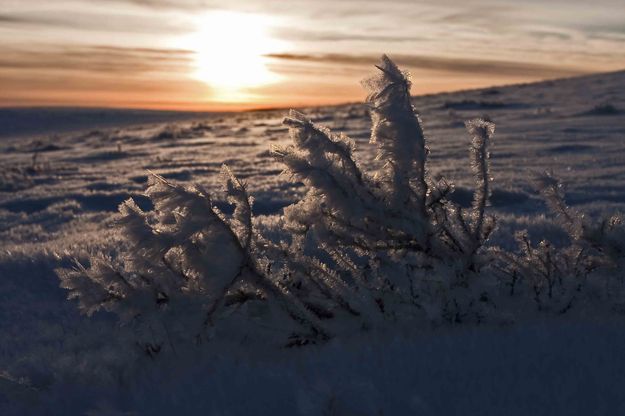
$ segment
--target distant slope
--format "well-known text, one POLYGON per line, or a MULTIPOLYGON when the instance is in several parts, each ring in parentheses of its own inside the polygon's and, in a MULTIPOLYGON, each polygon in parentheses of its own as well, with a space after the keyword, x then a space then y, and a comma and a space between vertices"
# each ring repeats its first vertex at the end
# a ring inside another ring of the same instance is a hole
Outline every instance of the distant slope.
MULTIPOLYGON (((218 113, 149 110, 69 107, 43 107, 17 108, 0 108, 0 137, 48 136, 57 134, 112 127, 124 127, 149 123, 160 123, 192 120, 204 118, 208 115, 218 113)), ((512 92, 520 88, 560 90, 566 93, 596 82, 608 86, 613 86, 613 98, 625 103, 625 70, 614 72, 589 75, 530 83, 485 88, 419 96, 414 97, 416 101, 438 97, 457 97, 465 94, 494 95, 504 92, 512 92)), ((483 110, 497 108, 498 102, 484 99, 482 102, 453 103, 447 108, 454 110, 483 110)), ((311 110, 327 111, 331 109, 340 109, 355 103, 327 106, 307 107, 311 110)), ((584 91, 578 90, 580 97, 594 98, 592 90, 584 91)), ((599 113, 614 111, 615 108, 606 107, 596 109, 599 113)), ((273 109, 266 111, 252 111, 247 113, 271 113, 285 110, 273 109)), ((598 95, 605 94, 605 88, 602 88, 598 95)))
POLYGON ((210 113, 123 109, 56 107, 36 108, 0 108, 0 138, 7 137, 40 136, 111 127, 121 127, 139 124, 188 120, 206 117, 210 113))

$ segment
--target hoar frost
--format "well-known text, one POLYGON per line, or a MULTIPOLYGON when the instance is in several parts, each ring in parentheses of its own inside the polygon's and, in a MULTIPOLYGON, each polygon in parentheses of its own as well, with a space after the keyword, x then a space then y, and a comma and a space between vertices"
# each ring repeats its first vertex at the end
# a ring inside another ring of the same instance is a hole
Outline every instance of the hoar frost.
POLYGON ((208 192, 199 186, 183 187, 151 174, 146 195, 154 204, 153 212, 144 212, 130 199, 119 206, 118 226, 127 243, 116 257, 96 256, 86 265, 58 271, 62 285, 86 315, 102 309, 117 314, 125 324, 136 327, 137 341, 149 355, 183 342, 201 343, 218 335, 282 339, 281 343, 290 346, 314 343, 355 331, 377 329, 393 324, 422 325, 509 321, 522 313, 547 312, 562 313, 602 302, 622 309, 625 227, 619 215, 592 224, 565 205, 561 184, 549 174, 538 177, 535 183, 571 238, 571 246, 559 248, 544 240, 535 245, 524 232, 518 233, 519 250, 511 252, 486 244, 496 222, 487 210, 491 189, 489 150, 496 126, 489 120, 477 119, 465 123, 471 139, 468 158, 476 181, 472 204, 466 209, 451 201, 453 186, 443 179, 435 180, 428 174, 428 139, 411 101, 409 77, 384 55, 377 75, 365 81, 372 123, 371 144, 377 147, 377 158, 384 164, 378 172, 364 172, 354 155, 355 145, 349 138, 312 122, 303 114, 292 110, 283 122, 290 130, 292 145, 272 148, 272 155, 285 166, 285 173, 306 185, 307 191, 302 200, 286 208, 279 224, 283 232, 281 239, 271 239, 254 228, 253 201, 244 185, 226 165, 223 170, 227 201, 235 207, 232 216, 217 210, 208 192))

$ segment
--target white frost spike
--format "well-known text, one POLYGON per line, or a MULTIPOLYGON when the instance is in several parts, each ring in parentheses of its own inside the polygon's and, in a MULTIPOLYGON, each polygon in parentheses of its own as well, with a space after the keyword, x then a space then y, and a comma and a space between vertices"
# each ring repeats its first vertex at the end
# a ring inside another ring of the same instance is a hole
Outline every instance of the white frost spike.
POLYGON ((389 188, 391 206, 400 209, 406 205, 410 199, 412 189, 409 181, 411 177, 415 179, 417 206, 418 213, 425 218, 426 200, 428 188, 425 178, 425 164, 427 156, 427 150, 424 135, 419 118, 410 100, 410 82, 407 74, 403 73, 387 56, 383 54, 380 64, 376 66, 382 73, 363 81, 363 85, 370 91, 368 98, 371 108, 372 127, 371 142, 378 145, 377 159, 385 161, 384 169, 379 178, 389 188))
POLYGON ((214 209, 207 192, 198 187, 186 189, 173 184, 158 176, 154 176, 146 193, 152 200, 159 213, 159 218, 168 218, 167 213, 174 213, 175 225, 169 227, 161 221, 159 225, 161 229, 172 233, 172 247, 180 247, 180 256, 169 264, 178 265, 208 299, 212 300, 228 286, 241 267, 245 259, 238 238, 231 228, 214 209))
POLYGON ((484 222, 485 209, 491 194, 490 179, 488 160, 490 156, 488 149, 490 141, 495 131, 495 124, 480 118, 466 122, 466 127, 472 138, 470 149, 471 166, 476 180, 476 188, 472 207, 473 235, 475 239, 481 239, 483 234, 482 229, 484 222))
POLYGON ((139 270, 147 268, 144 278, 149 276, 149 280, 138 280, 136 285, 145 286, 153 286, 156 290, 169 292, 179 285, 180 275, 172 272, 162 263, 173 243, 170 233, 155 230, 147 221, 145 214, 131 198, 119 205, 120 216, 116 222, 117 226, 123 229, 134 255, 123 258, 130 270, 139 270))
POLYGON ((222 171, 225 181, 225 190, 227 194, 228 202, 236 206, 235 207, 231 224, 238 237, 242 247, 249 252, 253 233, 252 220, 252 208, 253 200, 248 194, 245 185, 236 177, 228 166, 225 163, 222 167, 222 171))
POLYGON ((354 143, 343 135, 334 134, 328 129, 313 123, 304 115, 296 111, 291 110, 288 117, 282 122, 289 127, 290 134, 295 146, 277 147, 272 147, 272 155, 285 165, 287 171, 310 187, 315 196, 314 205, 319 205, 317 198, 321 199, 330 211, 342 212, 350 216, 362 216, 363 209, 374 204, 372 197, 367 187, 369 180, 360 169, 353 157, 354 143))
POLYGON ((580 238, 582 230, 582 216, 575 213, 566 205, 564 198, 564 188, 561 182, 554 176, 552 172, 545 171, 541 174, 536 175, 533 179, 534 184, 545 200, 548 206, 555 214, 567 231, 575 238, 580 238))
POLYGON ((65 289, 69 290, 68 299, 77 299, 79 302, 79 307, 80 311, 88 316, 90 316, 99 309, 111 310, 112 304, 124 298, 127 288, 123 284, 113 277, 115 273, 109 264, 110 259, 93 258, 91 269, 87 269, 76 260, 74 269, 66 269, 58 271, 61 282, 60 286, 65 289))
POLYGON ((306 152, 307 158, 312 166, 322 167, 329 163, 328 156, 336 157, 341 165, 352 179, 360 185, 364 184, 362 174, 353 158, 354 143, 347 136, 334 134, 327 128, 314 124, 303 114, 294 110, 290 110, 289 116, 284 119, 283 123, 289 127, 291 138, 299 150, 306 152))

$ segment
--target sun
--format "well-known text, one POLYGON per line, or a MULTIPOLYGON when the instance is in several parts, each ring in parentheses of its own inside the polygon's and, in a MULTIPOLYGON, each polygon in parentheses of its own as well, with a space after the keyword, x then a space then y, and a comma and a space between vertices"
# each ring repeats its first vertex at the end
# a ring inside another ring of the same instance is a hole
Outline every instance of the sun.
POLYGON ((215 11, 200 16, 196 21, 197 29, 185 42, 185 47, 193 51, 195 56, 192 76, 210 86, 216 100, 224 102, 237 102, 253 100, 254 96, 250 89, 279 81, 279 76, 268 68, 266 54, 282 51, 286 43, 272 37, 270 31, 274 19, 267 16, 227 11, 215 11))

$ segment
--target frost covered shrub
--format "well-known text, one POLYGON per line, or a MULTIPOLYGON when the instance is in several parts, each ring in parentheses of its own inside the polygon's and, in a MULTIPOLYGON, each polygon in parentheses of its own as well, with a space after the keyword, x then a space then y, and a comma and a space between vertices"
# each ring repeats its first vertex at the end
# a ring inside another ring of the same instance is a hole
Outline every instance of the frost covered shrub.
POLYGON ((374 176, 362 170, 353 155, 354 145, 350 139, 313 123, 302 114, 292 111, 284 121, 290 130, 294 145, 272 148, 273 155, 283 163, 291 176, 309 186, 303 200, 286 208, 282 223, 289 236, 281 241, 269 241, 253 229, 252 202, 243 184, 224 166, 227 200, 236 207, 230 218, 215 208, 207 191, 199 187, 183 188, 152 174, 146 193, 155 206, 154 212, 144 213, 131 199, 120 205, 119 226, 129 246, 118 258, 95 257, 87 268, 78 262, 73 270, 59 270, 62 286, 70 291, 70 298, 78 299, 80 309, 88 315, 100 309, 116 313, 124 323, 136 325, 147 353, 151 354, 182 339, 202 340, 218 320, 247 304, 247 313, 276 321, 289 337, 289 346, 325 339, 348 328, 370 328, 388 320, 424 319, 438 321, 481 320, 488 301, 479 272, 484 260, 482 248, 495 224, 485 211, 490 191, 488 148, 495 126, 481 118, 466 123, 472 139, 470 157, 476 180, 476 191, 471 210, 465 211, 446 198, 453 188, 445 181, 434 182, 427 173, 427 146, 421 123, 410 101, 408 76, 384 55, 377 76, 365 81, 372 120, 371 143, 377 145, 377 158, 386 163, 374 176))
POLYGON ((276 330, 282 343, 291 346, 323 341, 338 334, 384 326, 391 322, 414 324, 480 322, 490 319, 505 310, 510 295, 542 311, 565 313, 601 281, 596 272, 610 268, 622 271, 625 243, 623 221, 618 216, 593 226, 565 206, 559 183, 549 176, 539 178, 539 187, 571 236, 572 246, 560 250, 547 241, 532 245, 525 233, 518 234, 519 251, 511 252, 485 246, 496 222, 486 211, 491 191, 489 148, 495 127, 492 122, 478 118, 465 124, 471 138, 469 157, 476 184, 472 204, 467 210, 449 200, 454 187, 443 179, 436 181, 428 174, 428 145, 419 117, 411 103, 409 77, 384 55, 377 76, 365 81, 372 123, 371 144, 377 147, 377 159, 384 163, 378 172, 364 172, 354 156, 355 142, 313 122, 300 112, 291 111, 283 122, 290 130, 292 145, 272 148, 272 155, 284 165, 287 174, 308 187, 303 199, 284 209, 284 216, 278 220, 280 235, 259 232, 252 217, 253 202, 245 187, 226 166, 223 170, 226 197, 235 210, 228 216, 215 207, 209 192, 198 186, 184 188, 152 174, 145 194, 154 203, 154 212, 143 212, 131 199, 121 204, 118 224, 128 246, 118 255, 93 257, 89 264, 59 271, 61 282, 86 315, 102 309, 117 314, 123 322, 136 328, 139 344, 149 356, 183 342, 202 342, 209 337, 234 333, 252 339, 259 328, 275 339, 276 330))
POLYGON ((372 176, 362 170, 353 156, 354 145, 349 138, 314 124, 303 115, 293 111, 284 121, 290 128, 294 145, 273 149, 274 156, 286 165, 288 173, 308 186, 309 190, 303 200, 285 209, 285 226, 292 234, 292 246, 285 251, 297 253, 297 266, 289 265, 293 283, 320 298, 324 290, 336 295, 348 292, 335 301, 352 315, 363 316, 369 325, 382 317, 402 318, 408 315, 425 315, 432 319, 461 320, 473 309, 477 312, 480 293, 470 293, 469 286, 479 287, 479 270, 483 261, 480 250, 494 227, 493 220, 484 213, 490 191, 488 167, 488 146, 494 131, 493 123, 479 119, 467 122, 467 129, 472 136, 471 161, 476 180, 476 192, 471 210, 466 212, 446 198, 453 188, 443 180, 436 183, 428 176, 426 163, 428 151, 420 120, 410 101, 410 82, 391 60, 383 56, 379 75, 363 82, 371 92, 368 98, 372 120, 371 143, 377 145, 377 159, 385 162, 381 170, 372 176), (317 264, 301 271, 300 264, 317 264))
POLYGON ((526 232, 517 232, 516 237, 519 248, 518 253, 496 251, 497 257, 498 269, 508 277, 507 284, 511 296, 520 293, 527 298, 531 298, 539 311, 546 311, 561 314, 569 310, 583 293, 590 273, 596 266, 594 259, 588 255, 584 249, 576 245, 564 248, 557 248, 547 240, 541 240, 535 247, 531 242, 526 232))
POLYGON ((563 248, 557 248, 547 240, 542 240, 536 245, 532 244, 526 232, 516 233, 520 251, 513 253, 495 249, 495 268, 507 276, 506 281, 511 296, 515 292, 526 290, 534 301, 539 310, 560 313, 566 312, 578 303, 589 300, 589 296, 610 300, 617 305, 623 302, 623 291, 625 259, 625 224, 622 217, 617 214, 594 222, 567 206, 564 199, 564 188, 561 182, 547 171, 535 178, 535 185, 561 226, 568 233, 571 244, 563 248))
POLYGON ((601 253, 607 261, 611 262, 613 266, 622 266, 625 259, 625 221, 621 215, 617 214, 592 222, 583 215, 568 207, 564 200, 563 185, 548 171, 536 179, 537 186, 550 208, 570 235, 573 241, 601 253))
POLYGON ((213 323, 214 315, 228 303, 228 297, 245 296, 260 297, 245 291, 245 284, 251 284, 263 292, 262 297, 274 301, 286 314, 311 330, 315 330, 314 318, 308 310, 260 272, 255 238, 251 221, 251 200, 243 186, 225 166, 224 173, 228 200, 237 207, 229 219, 214 206, 207 192, 199 187, 184 188, 174 185, 157 175, 151 175, 146 193, 155 206, 154 216, 144 212, 130 199, 121 204, 118 222, 128 243, 128 249, 120 258, 98 257, 92 259, 89 269, 78 263, 73 270, 60 270, 61 286, 71 291, 69 297, 78 299, 80 310, 89 315, 98 310, 104 310, 116 313, 124 323, 137 324, 145 351, 150 354, 158 352, 165 342, 171 345, 181 339, 194 339, 201 343, 205 330, 213 323))
POLYGON ((488 147, 495 125, 480 119, 466 123, 472 137, 471 160, 477 187, 472 208, 468 213, 445 198, 453 188, 443 180, 435 183, 426 172, 427 146, 421 123, 410 101, 410 81, 389 58, 383 56, 379 75, 364 82, 371 92, 368 99, 373 123, 370 141, 378 147, 377 157, 386 163, 375 176, 363 171, 353 157, 354 143, 348 138, 311 123, 303 114, 292 111, 284 122, 290 128, 293 146, 272 149, 273 155, 286 166, 286 171, 310 188, 303 200, 285 209, 283 224, 291 236, 284 241, 272 242, 253 230, 252 201, 242 183, 225 166, 226 192, 235 209, 231 218, 218 211, 205 189, 180 187, 152 174, 146 193, 156 207, 153 213, 143 212, 131 199, 121 204, 118 223, 129 245, 119 258, 95 257, 87 268, 77 263, 75 270, 60 270, 61 283, 87 315, 101 309, 116 313, 125 323, 138 324, 148 354, 182 338, 201 340, 220 314, 246 302, 265 302, 278 311, 282 324, 291 334, 290 343, 298 344, 326 338, 343 329, 348 319, 357 327, 369 327, 387 319, 399 320, 422 317, 458 321, 470 316, 479 319, 479 305, 487 296, 474 290, 480 286, 481 249, 493 228, 493 220, 484 214, 489 195, 488 147))

